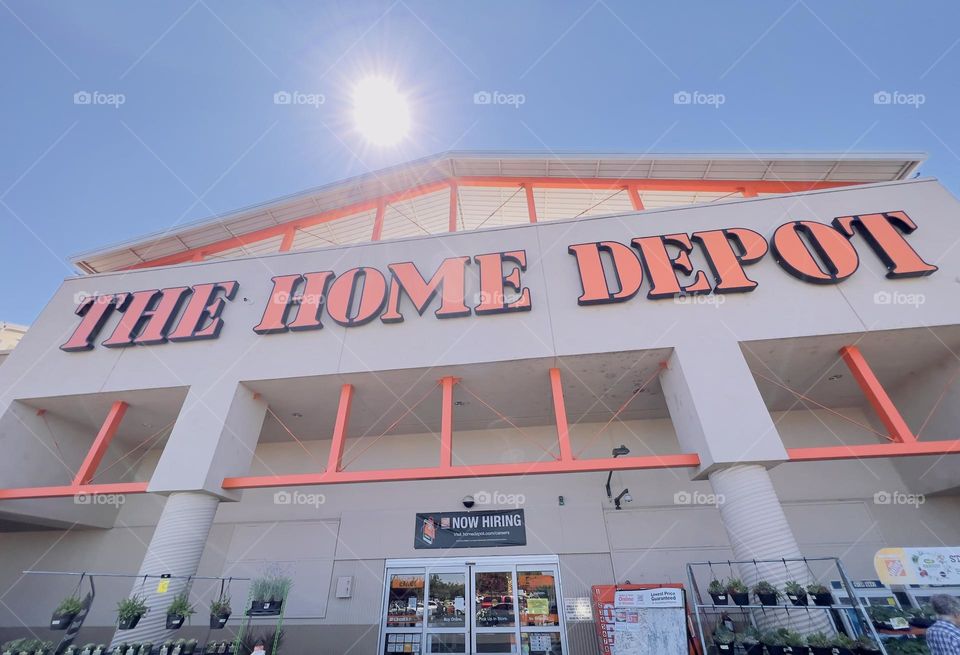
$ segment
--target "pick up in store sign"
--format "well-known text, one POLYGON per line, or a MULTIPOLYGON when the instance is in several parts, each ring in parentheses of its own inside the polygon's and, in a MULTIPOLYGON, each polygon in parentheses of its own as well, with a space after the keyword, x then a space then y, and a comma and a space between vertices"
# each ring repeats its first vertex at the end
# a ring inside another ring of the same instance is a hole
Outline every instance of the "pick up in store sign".
MULTIPOLYGON (((858 248, 870 251, 886 265, 888 279, 931 275, 938 268, 922 259, 905 238, 918 227, 903 210, 834 218, 831 224, 809 221, 792 221, 779 226, 768 240, 754 230, 738 227, 633 238, 630 243, 603 241, 570 244, 568 250, 579 276, 581 292, 576 301, 583 306, 630 301, 647 282, 647 298, 658 299, 687 295, 752 292, 759 284, 748 275, 748 268, 769 254, 786 273, 806 283, 829 285, 848 279, 860 267, 858 248), (711 272, 696 270, 689 255, 697 249, 711 272)), ((357 327, 378 319, 387 324, 406 320, 400 301, 406 296, 420 317, 433 305, 436 319, 531 311, 534 295, 522 280, 529 261, 524 249, 446 258, 427 279, 413 262, 391 263, 385 271, 366 265, 338 273, 331 270, 276 276, 260 322, 251 329, 260 335, 321 329, 326 318, 343 327, 357 327), (476 266, 480 289, 475 299, 468 299, 467 266, 476 266)), ((101 346, 119 347, 216 338, 223 327, 225 308, 240 288, 236 280, 92 296, 82 299, 75 311, 82 318, 70 338, 59 347, 66 352, 90 350, 112 322, 112 330, 101 346)))

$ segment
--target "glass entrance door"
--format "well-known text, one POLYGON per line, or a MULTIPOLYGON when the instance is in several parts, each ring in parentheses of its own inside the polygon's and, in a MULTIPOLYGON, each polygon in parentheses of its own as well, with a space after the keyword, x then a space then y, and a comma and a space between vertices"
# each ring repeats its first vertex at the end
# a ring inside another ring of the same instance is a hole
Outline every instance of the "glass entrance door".
POLYGON ((407 653, 429 655, 440 653, 474 654, 507 653, 522 655, 565 655, 565 633, 558 604, 560 598, 558 569, 556 563, 503 563, 504 558, 487 558, 497 562, 486 562, 481 558, 474 562, 455 563, 443 560, 422 560, 422 566, 409 566, 414 560, 403 560, 403 566, 387 568, 383 628, 381 636, 381 653, 407 653))

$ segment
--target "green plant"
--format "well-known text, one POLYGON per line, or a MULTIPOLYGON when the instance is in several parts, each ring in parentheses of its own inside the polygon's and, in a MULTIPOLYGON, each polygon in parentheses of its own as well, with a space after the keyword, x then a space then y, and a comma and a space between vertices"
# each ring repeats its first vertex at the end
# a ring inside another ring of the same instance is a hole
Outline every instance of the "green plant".
POLYGON ((119 602, 117 608, 118 617, 121 621, 130 619, 141 616, 146 613, 147 609, 144 599, 140 595, 135 595, 124 599, 119 602))
POLYGON ((753 627, 749 627, 744 631, 735 635, 735 644, 742 646, 753 646, 759 644, 761 640, 761 636, 760 631, 753 627))
POLYGON ((786 630, 780 627, 779 629, 771 630, 764 633, 761 638, 762 643, 768 646, 788 646, 786 638, 786 630))
POLYGON ((807 586, 807 592, 812 595, 819 594, 823 594, 830 593, 828 588, 822 584, 818 583, 814 583, 807 586))
POLYGON ((859 649, 869 651, 879 651, 879 647, 875 641, 870 637, 865 634, 856 640, 856 644, 859 649))
POLYGON ((754 594, 758 595, 762 594, 767 595, 773 595, 779 598, 780 594, 778 589, 768 581, 762 580, 752 587, 754 594))
POLYGON ((803 596, 806 592, 804 587, 799 582, 795 581, 787 581, 784 586, 784 590, 785 590, 787 594, 795 596, 803 596))
POLYGON ((867 613, 872 621, 880 623, 887 621, 894 618, 906 618, 905 612, 899 608, 889 605, 872 605, 867 608, 867 613))
POLYGON ((713 579, 709 584, 708 589, 708 593, 713 594, 724 594, 726 589, 724 583, 723 579, 713 579))
POLYGON ((852 649, 857 646, 857 640, 853 639, 845 634, 840 633, 836 635, 833 641, 833 645, 838 647, 852 649))
POLYGON ((739 579, 735 578, 731 578, 727 583, 726 588, 728 592, 733 593, 747 593, 748 589, 746 585, 739 579))
POLYGON ((191 616, 195 613, 195 609, 189 602, 188 594, 185 592, 175 596, 167 610, 167 614, 185 617, 191 616))
POLYGON ((823 648, 831 647, 834 643, 833 639, 822 632, 816 632, 811 634, 807 635, 807 645, 812 647, 823 648))
POLYGON ((284 630, 278 631, 268 631, 255 633, 252 631, 245 632, 240 645, 239 653, 250 653, 258 642, 262 642, 265 646, 267 655, 277 655, 281 650, 282 643, 284 638, 284 630), (275 639, 276 641, 276 652, 273 651, 275 639))
POLYGON ((784 637, 787 645, 793 647, 802 647, 806 645, 806 640, 804 636, 798 633, 788 630, 784 630, 784 637))
POLYGON ((260 601, 281 601, 285 599, 292 585, 292 579, 284 576, 265 576, 254 580, 251 586, 251 592, 254 599, 260 601))
POLYGON ((25 638, 21 638, 5 642, 0 649, 4 653, 9 652, 15 655, 26 652, 32 655, 39 650, 44 651, 49 650, 52 646, 52 642, 44 641, 37 639, 25 638))
POLYGON ((222 597, 211 601, 210 608, 211 614, 218 615, 227 614, 231 613, 231 600, 229 596, 224 596, 222 597))
POLYGON ((733 632, 724 627, 719 627, 714 631, 713 638, 714 642, 721 644, 731 644, 735 641, 735 636, 733 632))
POLYGON ((62 615, 77 614, 82 610, 82 605, 79 598, 76 596, 72 595, 63 599, 54 611, 54 614, 62 615))

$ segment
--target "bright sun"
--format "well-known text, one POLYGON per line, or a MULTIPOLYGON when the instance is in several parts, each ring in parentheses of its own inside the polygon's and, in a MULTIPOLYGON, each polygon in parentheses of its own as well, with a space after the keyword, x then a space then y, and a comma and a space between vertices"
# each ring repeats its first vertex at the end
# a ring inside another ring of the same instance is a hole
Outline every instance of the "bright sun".
POLYGON ((408 132, 410 120, 409 110, 406 97, 401 94, 390 80, 380 77, 369 77, 359 81, 353 91, 353 110, 356 127, 367 140, 376 145, 386 146, 397 144, 408 132))

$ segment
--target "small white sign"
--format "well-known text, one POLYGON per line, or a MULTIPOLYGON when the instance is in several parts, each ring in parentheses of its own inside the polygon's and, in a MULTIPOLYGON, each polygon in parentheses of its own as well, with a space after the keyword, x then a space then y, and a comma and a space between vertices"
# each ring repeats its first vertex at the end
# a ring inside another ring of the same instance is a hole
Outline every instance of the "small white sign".
POLYGON ((564 610, 567 621, 592 621, 592 609, 589 597, 564 598, 564 610))

